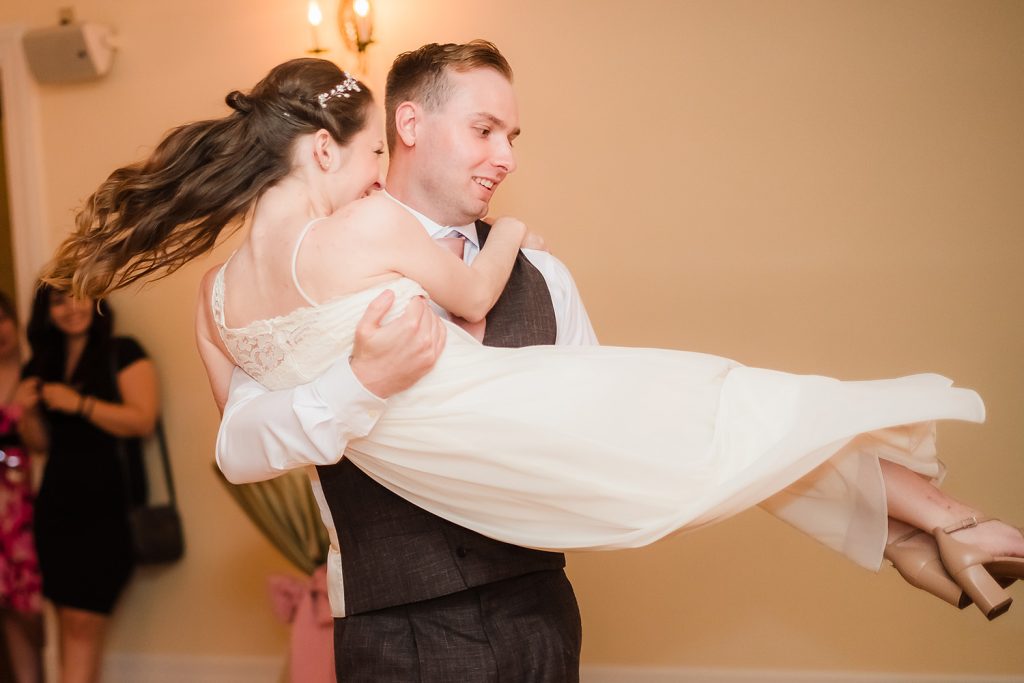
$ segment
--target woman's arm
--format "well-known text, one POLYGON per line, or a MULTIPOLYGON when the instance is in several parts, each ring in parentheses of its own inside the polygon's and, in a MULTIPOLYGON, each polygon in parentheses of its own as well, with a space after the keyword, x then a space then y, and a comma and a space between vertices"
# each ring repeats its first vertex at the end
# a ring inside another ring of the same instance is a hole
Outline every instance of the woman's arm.
POLYGON ((485 245, 470 265, 444 248, 440 248, 436 241, 427 236, 417 223, 415 229, 417 249, 396 250, 396 270, 421 284, 435 302, 446 310, 471 322, 478 322, 484 318, 497 301, 505 287, 526 232, 525 224, 510 218, 500 218, 492 227, 485 245))
POLYGON ((417 281, 440 306, 452 313, 473 322, 483 319, 497 300, 505 286, 526 232, 525 225, 514 219, 499 219, 491 229, 485 247, 470 266, 435 242, 406 210, 384 197, 371 197, 354 203, 342 211, 323 234, 316 236, 318 251, 323 256, 314 268, 313 282, 321 282, 336 293, 351 291, 352 267, 339 267, 337 262, 328 261, 326 255, 358 253, 360 259, 357 266, 362 275, 368 278, 394 271, 417 281))
POLYGON ((154 431, 159 411, 158 384, 155 366, 149 359, 142 358, 121 370, 117 376, 118 387, 122 398, 122 403, 107 402, 88 396, 84 399, 82 414, 91 423, 109 433, 119 437, 138 437, 147 436, 154 431))
POLYGON ((80 416, 106 432, 119 437, 134 437, 147 436, 154 431, 159 407, 156 372, 153 363, 144 357, 117 372, 117 385, 122 398, 120 403, 108 402, 91 395, 80 393, 64 383, 44 383, 41 389, 41 398, 50 409, 80 416))
POLYGON ((70 386, 60 383, 47 383, 42 386, 42 399, 50 409, 80 416, 106 432, 119 437, 138 437, 150 435, 155 427, 159 407, 155 367, 149 359, 141 358, 120 371, 117 376, 118 389, 122 397, 122 403, 105 401, 91 395, 80 393, 70 386))
POLYGON ((221 266, 217 265, 205 274, 200 287, 199 299, 196 308, 195 328, 197 348, 207 373, 214 399, 220 414, 223 415, 227 400, 234 362, 224 347, 212 316, 211 303, 212 287, 217 273, 221 266))

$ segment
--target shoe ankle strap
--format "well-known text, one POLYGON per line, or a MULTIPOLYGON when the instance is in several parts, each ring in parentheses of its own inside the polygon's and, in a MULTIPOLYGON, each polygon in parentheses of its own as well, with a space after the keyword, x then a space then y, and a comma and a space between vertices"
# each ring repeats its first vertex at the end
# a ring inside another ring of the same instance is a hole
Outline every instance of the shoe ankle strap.
POLYGON ((985 517, 971 516, 943 529, 943 533, 950 534, 962 530, 975 527, 982 523, 990 520, 990 518, 985 517))

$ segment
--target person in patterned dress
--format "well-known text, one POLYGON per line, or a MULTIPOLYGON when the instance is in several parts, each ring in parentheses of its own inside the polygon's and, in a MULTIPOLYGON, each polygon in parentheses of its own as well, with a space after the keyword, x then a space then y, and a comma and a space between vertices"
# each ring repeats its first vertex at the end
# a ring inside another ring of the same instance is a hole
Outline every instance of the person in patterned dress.
POLYGON ((8 297, 0 292, 0 611, 11 670, 17 683, 37 683, 42 680, 41 650, 42 646, 41 581, 33 534, 33 496, 30 473, 29 454, 22 441, 19 426, 24 411, 32 408, 38 400, 38 390, 35 382, 21 379, 21 353, 18 327, 13 305, 8 297))

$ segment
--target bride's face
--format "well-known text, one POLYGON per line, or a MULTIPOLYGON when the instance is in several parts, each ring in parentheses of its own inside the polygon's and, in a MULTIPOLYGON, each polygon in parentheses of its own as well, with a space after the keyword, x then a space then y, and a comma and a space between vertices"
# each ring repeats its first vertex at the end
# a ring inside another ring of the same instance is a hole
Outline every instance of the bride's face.
POLYGON ((335 198, 338 208, 383 187, 382 166, 382 157, 384 150, 382 124, 375 111, 367 116, 367 125, 352 138, 343 151, 341 167, 338 174, 337 192, 335 198))

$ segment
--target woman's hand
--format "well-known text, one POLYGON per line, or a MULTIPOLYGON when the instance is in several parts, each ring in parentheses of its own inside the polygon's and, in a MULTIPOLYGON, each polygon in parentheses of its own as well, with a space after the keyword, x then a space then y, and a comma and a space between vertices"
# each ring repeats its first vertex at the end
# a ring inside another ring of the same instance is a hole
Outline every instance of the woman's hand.
POLYGON ((40 397, 40 380, 34 376, 21 381, 15 391, 12 401, 24 411, 28 411, 34 409, 38 404, 40 397))
POLYGON ((517 219, 509 217, 501 217, 493 221, 491 229, 493 231, 509 232, 525 237, 528 231, 524 223, 517 219))
POLYGON ((81 394, 68 385, 61 383, 43 383, 41 391, 41 398, 48 408, 66 413, 74 414, 78 413, 82 398, 81 394))
POLYGON ((523 222, 517 219, 509 217, 503 217, 493 220, 489 217, 484 221, 492 224, 492 230, 521 230, 523 235, 521 242, 521 248, 537 250, 548 251, 544 238, 536 233, 529 231, 523 222))
POLYGON ((549 251, 544 239, 540 234, 528 231, 527 232, 523 239, 522 248, 544 251, 549 251))

